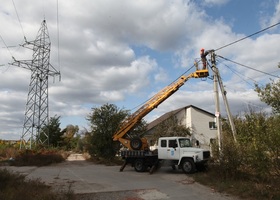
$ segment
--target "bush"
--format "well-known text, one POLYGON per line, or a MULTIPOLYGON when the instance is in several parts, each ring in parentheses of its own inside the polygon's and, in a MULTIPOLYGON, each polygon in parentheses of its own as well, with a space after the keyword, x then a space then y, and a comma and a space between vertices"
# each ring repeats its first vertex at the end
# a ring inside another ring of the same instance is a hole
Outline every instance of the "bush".
POLYGON ((0 148, 0 161, 3 160, 7 160, 11 158, 15 158, 16 154, 17 154, 17 150, 15 148, 11 147, 8 147, 4 148, 0 148))
POLYGON ((43 166, 61 162, 65 160, 60 152, 56 150, 42 149, 38 150, 21 150, 16 156, 14 160, 11 164, 15 166, 43 166))
POLYGON ((233 178, 235 179, 240 178, 240 168, 242 167, 243 161, 243 152, 241 146, 240 146, 231 139, 226 139, 226 137, 223 141, 222 151, 220 155, 219 163, 220 169, 224 179, 228 179, 228 178, 232 179, 233 178))
POLYGON ((237 143, 233 140, 229 124, 225 123, 223 125, 221 153, 215 144, 212 153, 214 162, 210 164, 209 169, 212 177, 215 177, 216 185, 220 184, 223 185, 218 188, 225 187, 229 190, 238 190, 239 196, 247 195, 256 199, 280 199, 279 185, 280 167, 280 116, 271 116, 267 117, 263 112, 257 113, 251 112, 243 117, 235 118, 235 124, 237 132, 237 143), (227 187, 235 187, 235 189, 229 188, 227 187))

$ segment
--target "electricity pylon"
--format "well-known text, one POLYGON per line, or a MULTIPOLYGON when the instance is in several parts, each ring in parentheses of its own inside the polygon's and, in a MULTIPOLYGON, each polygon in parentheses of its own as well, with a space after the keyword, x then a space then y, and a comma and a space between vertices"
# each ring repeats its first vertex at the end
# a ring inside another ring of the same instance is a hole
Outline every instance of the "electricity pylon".
POLYGON ((14 58, 14 62, 11 64, 16 66, 31 70, 31 77, 29 87, 29 91, 26 105, 25 116, 22 135, 21 138, 20 148, 31 148, 35 145, 40 144, 48 144, 49 140, 49 135, 47 130, 42 131, 43 127, 49 124, 48 92, 48 76, 60 76, 60 72, 55 69, 50 63, 50 49, 51 45, 46 23, 44 19, 34 41, 28 42, 25 39, 25 43, 22 46, 33 50, 32 60, 26 60, 18 61, 14 58))

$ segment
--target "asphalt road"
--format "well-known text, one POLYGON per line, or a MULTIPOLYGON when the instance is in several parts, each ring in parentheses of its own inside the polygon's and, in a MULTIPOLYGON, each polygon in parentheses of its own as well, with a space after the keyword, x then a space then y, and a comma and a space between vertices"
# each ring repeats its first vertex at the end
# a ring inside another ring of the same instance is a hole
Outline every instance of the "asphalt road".
POLYGON ((68 161, 55 165, 43 167, 19 167, 5 166, 10 170, 18 172, 27 175, 27 178, 35 179, 39 179, 57 190, 67 190, 70 188, 74 193, 79 194, 85 198, 82 199, 112 199, 127 200, 131 199, 144 200, 163 200, 168 199, 185 200, 189 199, 202 200, 236 200, 237 198, 215 192, 213 189, 203 186, 196 182, 190 177, 186 175, 180 170, 172 170, 171 167, 163 167, 151 175, 147 172, 143 173, 136 173, 133 168, 129 166, 126 167, 123 172, 119 172, 119 166, 110 166, 98 165, 85 161, 68 161), (92 194, 92 198, 88 197, 90 192, 92 194))

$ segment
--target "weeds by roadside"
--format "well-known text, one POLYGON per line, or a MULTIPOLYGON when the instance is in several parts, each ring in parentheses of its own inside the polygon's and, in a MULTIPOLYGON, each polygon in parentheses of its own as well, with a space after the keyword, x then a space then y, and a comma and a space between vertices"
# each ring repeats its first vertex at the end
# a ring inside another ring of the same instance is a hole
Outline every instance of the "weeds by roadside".
POLYGON ((280 200, 280 192, 279 188, 280 182, 279 178, 276 176, 265 179, 254 174, 249 173, 241 170, 237 170, 232 174, 229 175, 229 172, 226 172, 225 166, 215 163, 210 163, 207 171, 201 172, 196 173, 191 175, 194 179, 196 181, 204 185, 208 186, 214 190, 218 192, 230 194, 239 197, 243 199, 266 200, 280 200))
POLYGON ((10 161, 11 165, 18 166, 44 166, 55 163, 59 163, 65 160, 60 152, 56 150, 51 150, 41 149, 39 150, 22 150, 17 154, 12 162, 11 163, 10 161))
POLYGON ((29 199, 36 200, 74 200, 75 198, 73 192, 69 189, 68 191, 64 192, 56 192, 51 190, 50 186, 48 186, 43 183, 38 179, 36 180, 32 180, 26 179, 26 176, 11 172, 6 169, 0 169, 0 199, 11 200, 18 200, 16 199, 25 200, 31 200, 29 199))
POLYGON ((6 148, 4 148, 0 149, 0 165, 4 165, 23 166, 43 166, 50 165, 50 164, 63 162, 69 155, 69 152, 64 151, 56 149, 45 149, 47 148, 36 149, 32 150, 28 149, 21 150, 10 147, 6 148))

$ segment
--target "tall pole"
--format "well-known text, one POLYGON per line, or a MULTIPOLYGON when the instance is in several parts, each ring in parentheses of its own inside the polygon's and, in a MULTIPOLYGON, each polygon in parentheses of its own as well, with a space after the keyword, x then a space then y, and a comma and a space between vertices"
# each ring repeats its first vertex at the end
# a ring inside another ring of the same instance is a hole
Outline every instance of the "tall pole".
POLYGON ((222 141, 221 128, 222 130, 221 123, 220 115, 221 117, 220 110, 219 94, 218 87, 218 71, 216 67, 216 65, 215 54, 213 50, 211 53, 211 67, 213 71, 214 84, 214 88, 215 104, 215 115, 216 119, 217 131, 218 145, 219 151, 221 154, 222 141))
POLYGON ((226 92, 224 88, 224 86, 222 80, 220 76, 219 70, 216 67, 216 71, 217 77, 221 91, 222 95, 226 110, 228 118, 231 128, 233 136, 235 142, 237 142, 236 135, 236 130, 233 120, 231 112, 229 106, 228 101, 226 96, 226 92))
POLYGON ((51 45, 49 36, 45 20, 43 20, 35 40, 24 44, 22 46, 26 47, 30 45, 32 46, 33 53, 32 60, 18 61, 14 59, 13 65, 31 70, 31 75, 29 87, 29 91, 26 106, 25 116, 22 135, 21 138, 20 148, 31 148, 35 145, 40 144, 48 144, 49 140, 49 135, 47 130, 42 131, 42 128, 49 124, 48 92, 48 80, 49 76, 53 76, 58 75, 60 76, 60 72, 53 68, 49 61, 50 59, 50 49, 51 45))

